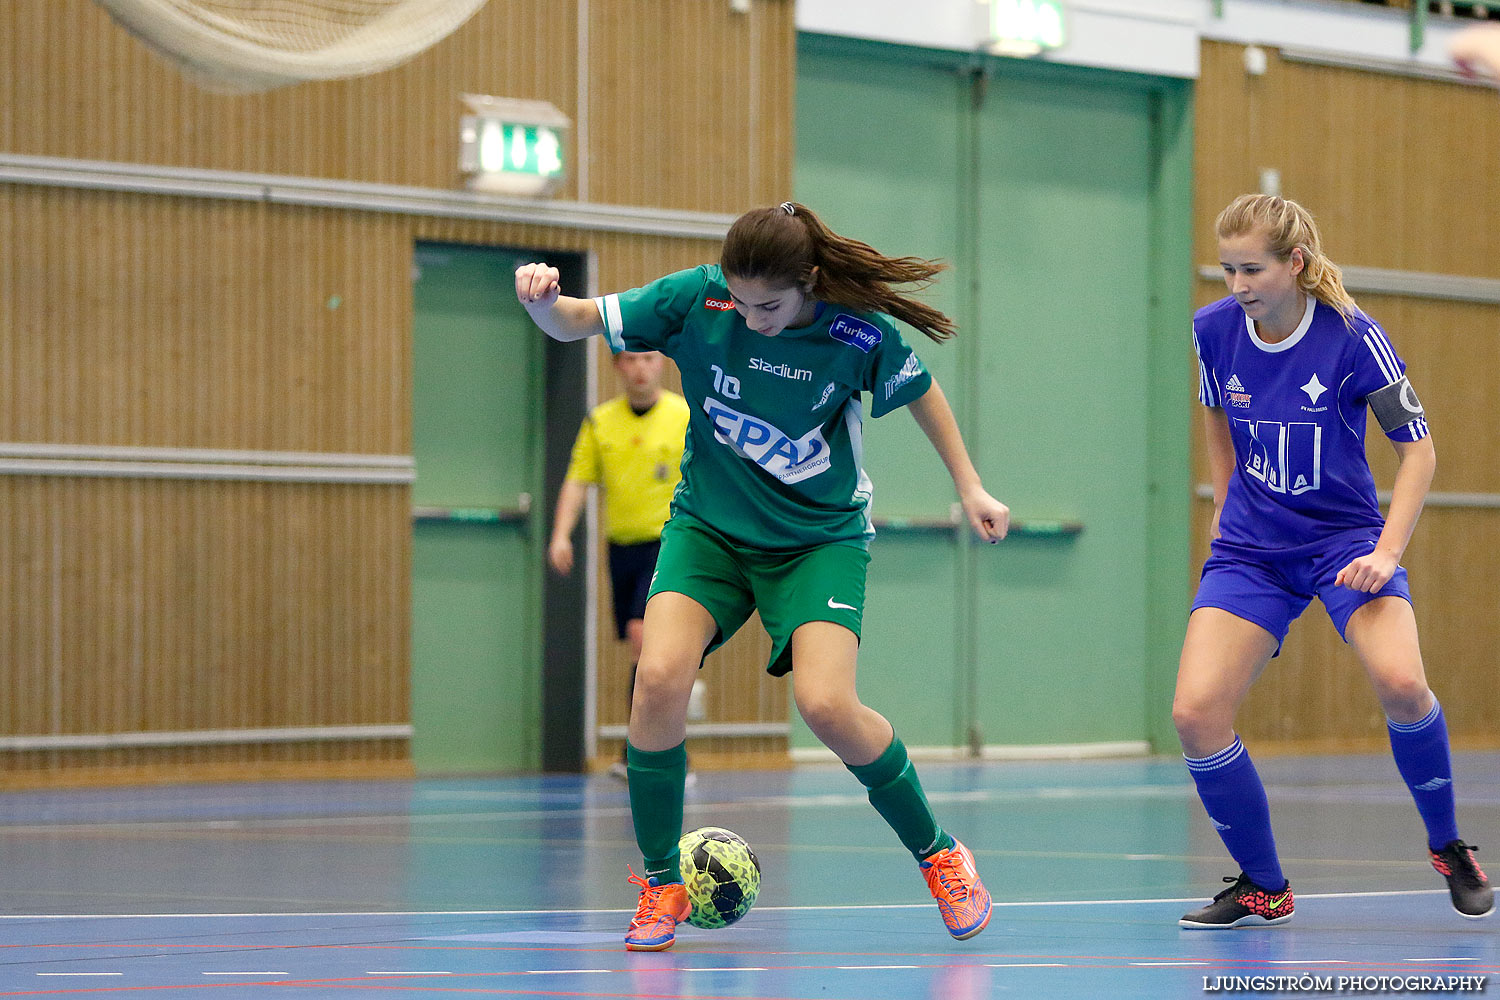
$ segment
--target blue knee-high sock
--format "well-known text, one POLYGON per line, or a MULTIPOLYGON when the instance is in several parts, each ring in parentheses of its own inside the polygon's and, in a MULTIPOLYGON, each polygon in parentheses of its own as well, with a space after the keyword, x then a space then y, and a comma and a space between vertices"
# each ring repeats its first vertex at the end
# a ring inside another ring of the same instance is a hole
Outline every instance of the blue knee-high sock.
POLYGON ((1184 758, 1209 817, 1229 852, 1244 872, 1259 886, 1275 892, 1287 884, 1278 859, 1264 788, 1252 761, 1237 735, 1230 747, 1204 758, 1184 758))
POLYGON ((1387 720, 1391 746, 1398 770, 1408 786, 1427 830, 1429 846, 1436 851, 1458 838, 1449 743, 1445 720, 1440 704, 1435 699, 1431 711, 1421 720, 1407 725, 1387 720))

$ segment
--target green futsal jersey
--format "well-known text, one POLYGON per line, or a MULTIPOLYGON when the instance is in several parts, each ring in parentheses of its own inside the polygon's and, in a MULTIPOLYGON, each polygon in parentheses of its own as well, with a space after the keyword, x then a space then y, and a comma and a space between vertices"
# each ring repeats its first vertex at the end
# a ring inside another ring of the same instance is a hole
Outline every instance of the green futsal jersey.
POLYGON ((862 393, 869 392, 875 418, 913 401, 928 391, 932 378, 886 314, 858 312, 822 302, 812 324, 767 337, 749 329, 733 305, 719 266, 702 266, 668 275, 641 288, 596 299, 611 351, 660 351, 676 362, 691 412, 680 480, 672 506, 711 526, 733 542, 764 550, 791 550, 834 541, 867 541, 871 536, 871 482, 862 470, 862 393))

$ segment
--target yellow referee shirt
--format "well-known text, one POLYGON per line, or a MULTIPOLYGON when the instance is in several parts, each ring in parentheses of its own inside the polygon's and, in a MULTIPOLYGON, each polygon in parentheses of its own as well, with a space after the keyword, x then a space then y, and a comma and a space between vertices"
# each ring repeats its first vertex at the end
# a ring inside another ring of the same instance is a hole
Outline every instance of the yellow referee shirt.
POLYGON ((683 396, 663 389, 656 403, 643 415, 637 417, 623 394, 598 406, 584 420, 573 447, 566 479, 599 485, 604 489, 606 537, 611 544, 638 544, 657 540, 669 515, 670 502, 679 480, 689 410, 683 396))

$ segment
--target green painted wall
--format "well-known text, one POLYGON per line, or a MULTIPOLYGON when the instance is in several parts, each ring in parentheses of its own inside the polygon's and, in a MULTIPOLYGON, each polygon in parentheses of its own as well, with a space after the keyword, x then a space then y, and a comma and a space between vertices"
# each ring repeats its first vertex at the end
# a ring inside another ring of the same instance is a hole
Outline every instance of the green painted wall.
POLYGON ((988 399, 977 408, 977 437, 989 464, 1004 472, 1005 498, 1018 515, 1082 520, 1086 532, 1074 541, 1021 540, 983 555, 976 576, 982 604, 997 611, 979 625, 979 728, 986 742, 1027 744, 1144 738, 1146 451, 1145 379, 1149 296, 1149 94, 1089 77, 996 74, 979 115, 980 320, 983 337, 978 382, 988 399))
MULTIPOLYGON (((945 151, 956 149, 964 123, 957 81, 952 71, 898 62, 885 63, 874 73, 865 63, 811 53, 799 51, 796 195, 831 225, 887 251, 957 261, 960 204, 955 197, 960 170, 945 151)), ((958 566, 956 547, 927 531, 886 531, 873 547, 860 666, 860 688, 865 699, 887 715, 912 744, 950 744, 963 725, 957 706, 964 697, 966 678, 957 672, 960 607, 954 602, 958 566)), ((905 410, 865 423, 865 466, 875 484, 874 510, 877 517, 944 517, 951 499, 944 467, 905 410)), ((914 345, 946 392, 962 392, 956 344, 937 346, 918 335, 914 345)), ((962 276, 949 273, 931 291, 929 302, 956 317, 961 307, 962 276)), ((798 721, 794 727, 796 745, 819 745, 798 721)))
MULTIPOLYGON (((533 524, 540 512, 533 510, 526 520, 495 523, 416 523, 413 541, 413 757, 420 773, 536 770, 540 768, 540 558, 533 524)), ((415 252, 413 355, 413 448, 417 470, 413 503, 420 507, 475 507, 516 510, 520 494, 541 495, 541 347, 534 327, 512 293, 515 255, 496 249, 422 244, 415 252)))
MULTIPOLYGON (((1022 519, 1077 518, 1086 528, 1076 539, 1014 537, 996 548, 960 543, 940 532, 888 532, 874 544, 861 664, 861 696, 891 718, 909 745, 1020 744, 1159 739, 1186 606, 1189 382, 1181 346, 1192 274, 1186 253, 1190 204, 1189 93, 1177 82, 1000 60, 984 60, 804 35, 799 47, 797 196, 839 229, 891 252, 943 257, 954 264, 929 299, 959 319, 963 333, 954 345, 917 344, 952 401, 985 484, 1022 519)), ((909 416, 898 414, 869 424, 866 465, 876 483, 876 516, 941 517, 954 497, 945 472, 909 416)), ((797 745, 816 745, 809 732, 798 730, 797 745)))

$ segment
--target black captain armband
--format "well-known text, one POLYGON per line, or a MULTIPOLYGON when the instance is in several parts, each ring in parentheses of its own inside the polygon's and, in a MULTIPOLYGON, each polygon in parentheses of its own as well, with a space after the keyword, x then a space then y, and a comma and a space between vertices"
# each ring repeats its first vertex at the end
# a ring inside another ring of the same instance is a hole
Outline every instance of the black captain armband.
POLYGON ((1404 373, 1397 381, 1367 395, 1367 403, 1383 430, 1388 434, 1399 429, 1412 421, 1424 419, 1424 412, 1421 404, 1407 377, 1404 373))

